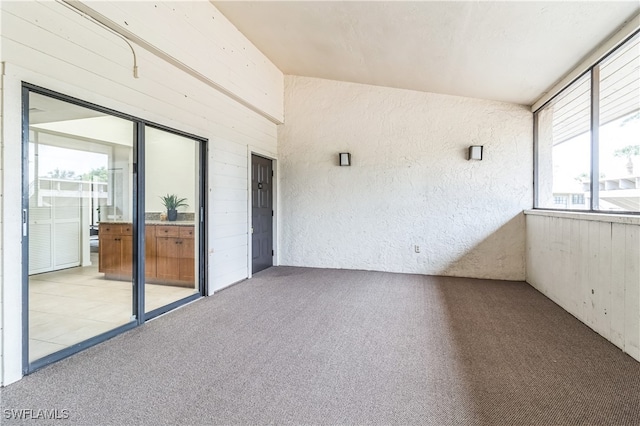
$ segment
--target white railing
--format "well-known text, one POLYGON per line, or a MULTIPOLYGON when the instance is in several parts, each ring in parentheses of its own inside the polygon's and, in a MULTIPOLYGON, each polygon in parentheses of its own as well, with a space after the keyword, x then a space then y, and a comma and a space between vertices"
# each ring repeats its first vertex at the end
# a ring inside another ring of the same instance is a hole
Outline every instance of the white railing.
POLYGON ((109 186, 108 182, 104 182, 77 180, 57 178, 47 178, 41 177, 29 184, 29 197, 34 196, 37 192, 39 200, 43 197, 50 197, 54 196, 59 197, 90 198, 107 199, 109 186))

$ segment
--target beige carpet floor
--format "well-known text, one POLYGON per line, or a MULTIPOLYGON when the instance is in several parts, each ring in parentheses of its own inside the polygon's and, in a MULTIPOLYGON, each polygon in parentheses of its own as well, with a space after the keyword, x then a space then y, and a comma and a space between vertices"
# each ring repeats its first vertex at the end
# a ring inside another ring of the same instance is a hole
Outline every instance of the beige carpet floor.
POLYGON ((184 307, 104 343, 41 370, 1 390, 2 424, 37 424, 32 420, 7 420, 7 410, 67 410, 68 420, 37 421, 41 424, 125 425, 198 424, 244 425, 293 424, 502 425, 640 425, 640 365, 525 283, 341 270, 277 267, 256 274, 253 278, 184 307))

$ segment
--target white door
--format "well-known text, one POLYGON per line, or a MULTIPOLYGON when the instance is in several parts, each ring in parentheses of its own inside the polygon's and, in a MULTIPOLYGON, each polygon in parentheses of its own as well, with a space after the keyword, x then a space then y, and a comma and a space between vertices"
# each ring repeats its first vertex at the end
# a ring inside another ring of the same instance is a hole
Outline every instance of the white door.
MULTIPOLYGON (((29 274, 41 273, 66 268, 79 266, 81 261, 81 197, 59 197, 54 194, 56 190, 54 185, 49 196, 42 196, 38 204, 43 204, 38 207, 29 207, 29 274)), ((41 190, 40 195, 47 190, 41 190)))

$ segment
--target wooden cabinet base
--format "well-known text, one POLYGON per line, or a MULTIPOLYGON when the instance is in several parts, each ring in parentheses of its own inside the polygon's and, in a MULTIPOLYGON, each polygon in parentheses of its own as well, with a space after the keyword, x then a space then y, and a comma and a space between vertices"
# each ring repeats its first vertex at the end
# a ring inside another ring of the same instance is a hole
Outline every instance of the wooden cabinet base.
MULTIPOLYGON (((174 280, 163 280, 156 278, 158 277, 150 278, 146 277, 145 282, 147 284, 161 285, 182 287, 187 288, 195 288, 195 284, 194 282, 174 280)), ((132 281, 132 276, 128 275, 115 274, 109 273, 105 273, 104 278, 109 280, 126 281, 132 281)))
MULTIPOLYGON (((150 224, 145 227, 145 283, 191 288, 195 288, 194 225, 160 225, 150 224)), ((119 224, 101 223, 99 233, 99 271, 104 272, 107 279, 132 281, 132 224, 119 224)))
POLYGON ((177 281, 160 280, 156 278, 157 279, 147 279, 146 282, 147 284, 162 285, 182 287, 187 288, 191 288, 195 289, 195 282, 177 281))

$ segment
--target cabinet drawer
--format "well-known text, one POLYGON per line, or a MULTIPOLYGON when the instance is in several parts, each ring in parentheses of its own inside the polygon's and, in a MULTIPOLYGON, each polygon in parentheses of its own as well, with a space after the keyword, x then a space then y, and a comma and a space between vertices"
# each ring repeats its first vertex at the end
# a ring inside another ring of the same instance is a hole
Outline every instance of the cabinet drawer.
POLYGON ((99 231, 100 235, 120 235, 122 231, 122 229, 121 229, 123 225, 117 224, 106 224, 102 223, 104 224, 100 224, 99 231))
POLYGON ((120 225, 121 227, 121 235, 131 235, 133 234, 132 230, 133 228, 131 224, 127 224, 125 225, 120 225))
POLYGON ((179 228, 179 237, 182 238, 194 238, 194 227, 188 226, 182 226, 180 227, 179 228))
POLYGON ((156 229, 156 236, 159 237, 178 237, 179 235, 179 227, 177 226, 157 226, 156 229))

